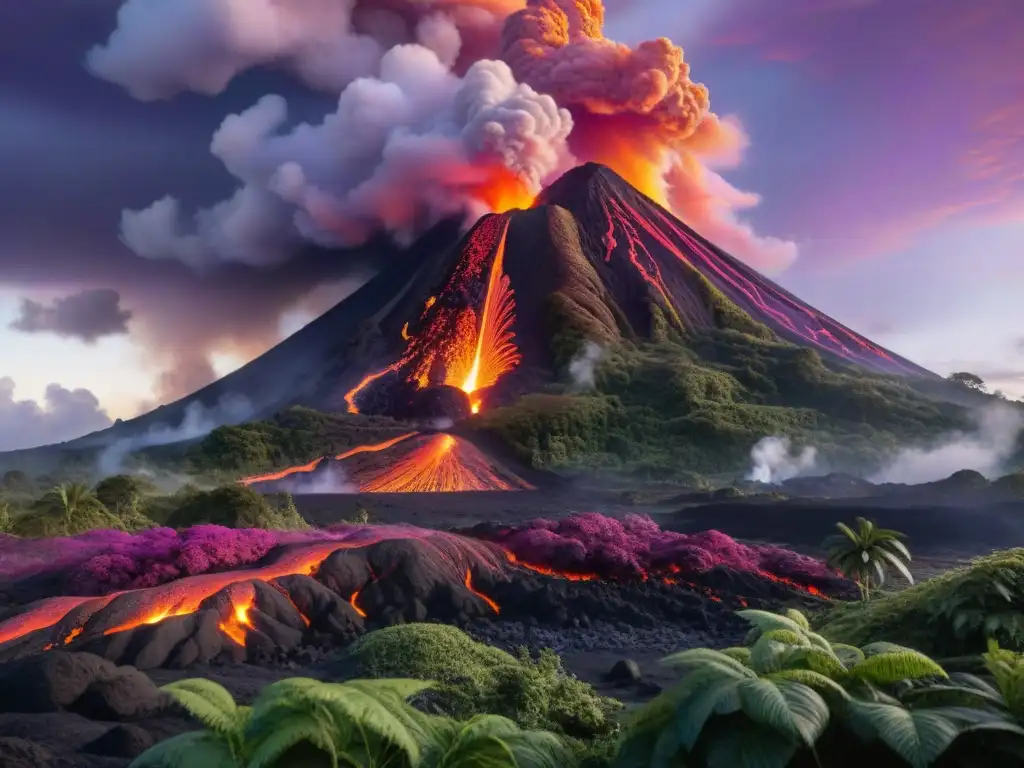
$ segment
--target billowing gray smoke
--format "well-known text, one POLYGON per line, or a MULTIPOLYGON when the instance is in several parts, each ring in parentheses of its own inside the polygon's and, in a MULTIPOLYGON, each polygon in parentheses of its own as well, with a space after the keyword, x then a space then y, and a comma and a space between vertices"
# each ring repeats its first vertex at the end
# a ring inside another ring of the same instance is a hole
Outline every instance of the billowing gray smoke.
POLYGON ((1024 426, 1024 417, 1020 409, 1006 404, 995 404, 976 413, 977 429, 972 432, 955 432, 944 436, 932 446, 907 448, 896 454, 879 473, 870 479, 875 483, 888 482, 912 484, 930 482, 943 479, 960 470, 974 470, 991 479, 1001 474, 1007 460, 1015 450, 1018 438, 1024 426))
POLYGON ((793 452, 790 438, 783 436, 767 436, 758 441, 751 450, 752 465, 746 477, 748 481, 775 484, 812 472, 815 468, 817 459, 817 449, 812 446, 806 446, 798 453, 793 452))
POLYGON ((121 236, 128 246, 144 257, 177 259, 199 267, 219 260, 270 265, 287 259, 300 239, 327 245, 357 245, 382 228, 404 243, 441 218, 466 212, 474 219, 495 205, 491 196, 518 182, 535 194, 546 179, 572 165, 565 142, 572 127, 571 115, 550 99, 517 82, 504 62, 485 60, 473 64, 462 78, 452 74, 436 52, 420 44, 393 47, 381 58, 378 76, 356 79, 340 92, 336 110, 318 124, 303 123, 286 131, 288 112, 284 97, 267 95, 245 112, 227 117, 213 138, 210 149, 240 183, 233 197, 197 212, 191 225, 182 222, 180 202, 169 195, 141 210, 124 211, 121 236))
POLYGON ((124 461, 129 454, 147 447, 172 444, 203 437, 219 426, 241 423, 252 415, 253 409, 249 401, 242 395, 224 395, 213 407, 207 408, 197 401, 189 404, 181 421, 176 427, 163 423, 155 425, 142 434, 118 439, 102 451, 98 459, 98 471, 101 476, 113 475, 123 471, 124 461))

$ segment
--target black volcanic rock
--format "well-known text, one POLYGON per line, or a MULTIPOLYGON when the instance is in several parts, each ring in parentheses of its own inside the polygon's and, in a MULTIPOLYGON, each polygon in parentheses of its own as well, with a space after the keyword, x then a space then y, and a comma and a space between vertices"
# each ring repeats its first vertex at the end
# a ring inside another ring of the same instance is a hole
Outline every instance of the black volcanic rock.
POLYGON ((56 757, 48 748, 28 740, 17 738, 5 737, 0 739, 0 765, 4 768, 71 768, 69 763, 56 757))
POLYGON ((132 759, 136 758, 155 744, 155 739, 149 732, 139 726, 128 724, 120 724, 110 729, 101 736, 83 747, 83 751, 94 754, 105 756, 132 759))
POLYGON ((410 418, 435 420, 440 419, 449 419, 457 422, 471 416, 471 404, 469 396, 463 390, 450 386, 442 385, 427 388, 417 393, 411 404, 410 418))
POLYGON ((170 698, 156 687, 148 677, 132 667, 119 667, 92 654, 54 651, 23 661, 10 663, 0 668, 0 712, 52 712, 68 709, 91 719, 104 720, 134 719, 150 716, 168 707, 171 703, 170 698))

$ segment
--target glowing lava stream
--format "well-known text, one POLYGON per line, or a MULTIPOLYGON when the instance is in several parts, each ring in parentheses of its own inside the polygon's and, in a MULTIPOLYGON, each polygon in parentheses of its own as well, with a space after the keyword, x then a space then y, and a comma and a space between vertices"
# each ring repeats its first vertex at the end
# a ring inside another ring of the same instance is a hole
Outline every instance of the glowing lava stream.
MULTIPOLYGON (((458 387, 471 397, 475 391, 495 385, 500 376, 516 367, 521 357, 514 343, 514 333, 511 328, 515 318, 515 302, 510 280, 503 268, 508 226, 506 222, 496 249, 489 275, 486 295, 471 368, 458 387)), ((480 411, 480 399, 471 399, 471 409, 474 414, 480 411)), ((456 385, 447 375, 445 383, 456 385)))
MULTIPOLYGON (((100 597, 60 597, 42 601, 24 614, 16 615, 0 623, 0 644, 55 625, 75 609, 79 610, 78 626, 69 628, 69 638, 85 632, 89 636, 100 634, 106 635, 196 612, 203 601, 225 588, 252 580, 270 581, 288 575, 311 575, 330 554, 341 549, 359 548, 387 539, 409 537, 409 529, 360 528, 348 538, 308 543, 284 554, 273 564, 225 572, 196 575, 153 587, 114 593, 100 597), (90 621, 101 609, 105 609, 102 625, 90 627, 90 621)), ((231 595, 236 608, 246 605, 244 595, 236 593, 231 595)), ((233 630, 245 625, 235 616, 224 622, 233 630)))
POLYGON ((500 608, 496 602, 486 595, 476 590, 472 584, 472 575, 471 571, 468 567, 465 573, 464 584, 467 590, 484 601, 493 610, 496 615, 500 613, 500 608))
POLYGON ((420 316, 420 331, 410 333, 408 322, 400 334, 407 344, 400 358, 383 369, 365 377, 344 396, 350 413, 359 413, 358 396, 371 384, 389 373, 397 373, 420 389, 438 383, 462 389, 469 396, 472 413, 480 412, 481 399, 472 395, 494 385, 501 376, 515 368, 522 358, 514 342, 515 301, 510 279, 503 270, 509 221, 507 216, 491 216, 478 223, 466 242, 452 276, 440 293, 441 301, 431 296, 420 316), (478 316, 476 308, 465 305, 465 295, 474 295, 481 281, 485 281, 484 301, 478 316), (491 262, 485 278, 484 271, 489 258, 491 262), (437 366, 443 364, 439 382, 437 366))
POLYGON ((246 485, 281 480, 294 474, 309 473, 315 470, 321 463, 325 457, 320 457, 304 465, 296 466, 273 472, 241 479, 239 483, 246 485))
MULTIPOLYGON (((247 486, 255 484, 280 480, 295 474, 310 473, 319 467, 326 457, 320 457, 307 464, 289 468, 266 474, 244 478, 237 482, 247 486)), ((418 434, 417 432, 408 432, 380 443, 356 446, 334 457, 338 461, 343 460, 362 453, 383 451, 401 442, 418 434)))

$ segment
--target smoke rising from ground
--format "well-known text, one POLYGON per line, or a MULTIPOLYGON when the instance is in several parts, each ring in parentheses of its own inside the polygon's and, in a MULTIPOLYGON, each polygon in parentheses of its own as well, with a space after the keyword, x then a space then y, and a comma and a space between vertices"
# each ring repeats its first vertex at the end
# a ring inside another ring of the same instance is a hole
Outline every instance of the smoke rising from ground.
POLYGON ((258 65, 287 69, 308 86, 338 97, 337 109, 318 123, 288 127, 285 100, 271 94, 244 112, 227 118, 211 142, 211 151, 240 182, 233 197, 192 214, 172 195, 122 215, 122 240, 146 258, 175 259, 199 267, 228 260, 265 266, 288 261, 300 241, 356 245, 381 229, 408 240, 442 216, 466 212, 472 219, 485 211, 527 205, 541 185, 578 160, 603 161, 647 193, 672 206, 689 223, 761 268, 786 267, 797 255, 793 243, 758 236, 736 214, 758 202, 757 196, 735 189, 710 169, 736 166, 748 141, 740 124, 711 113, 708 89, 692 80, 681 49, 663 38, 631 48, 603 37, 604 8, 598 0, 512 0, 182 0, 172 4, 127 0, 119 11, 116 31, 88 55, 89 70, 143 100, 169 98, 183 91, 218 94, 239 74, 258 65))
POLYGON ((275 491, 286 492, 296 495, 312 495, 349 494, 358 492, 358 486, 350 482, 341 466, 336 462, 330 462, 323 469, 319 468, 311 473, 299 473, 274 483, 275 491))
POLYGON ((575 390, 582 391, 595 389, 596 383, 596 368, 604 354, 604 348, 592 341, 587 341, 571 360, 568 366, 568 371, 572 381, 572 385, 575 390))
POLYGON ((745 479, 750 481, 771 484, 777 484, 814 471, 817 461, 817 449, 812 446, 806 446, 798 453, 794 453, 790 438, 783 436, 767 436, 758 441, 751 450, 752 465, 745 479))
POLYGON ((207 408, 197 401, 189 404, 180 423, 173 427, 165 423, 156 424, 143 434, 118 439, 102 451, 97 460, 99 475, 104 476, 115 475, 123 470, 124 461, 130 453, 149 447, 177 443, 202 437, 221 425, 240 423, 252 415, 253 408, 247 399, 238 395, 224 395, 213 407, 207 408))
POLYGON ((941 480, 960 470, 974 470, 991 479, 1000 475, 1007 460, 1015 450, 1018 438, 1024 426, 1024 417, 1019 410, 1008 405, 995 404, 976 413, 977 431, 952 433, 933 446, 902 449, 879 473, 869 479, 876 483, 885 482, 915 484, 941 480))

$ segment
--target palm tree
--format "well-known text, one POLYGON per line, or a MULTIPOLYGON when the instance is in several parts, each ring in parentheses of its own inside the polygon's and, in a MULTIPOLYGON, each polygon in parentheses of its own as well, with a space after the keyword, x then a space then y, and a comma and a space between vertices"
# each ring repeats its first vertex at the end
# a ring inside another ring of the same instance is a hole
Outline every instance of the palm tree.
POLYGON ((828 552, 828 564, 837 569, 846 577, 857 583, 863 600, 868 600, 873 586, 880 586, 885 582, 888 568, 896 569, 909 583, 914 584, 913 577, 907 565, 911 559, 911 554, 901 540, 906 536, 898 531, 876 527, 872 521, 857 516, 855 530, 841 522, 836 524, 839 533, 826 538, 824 545, 828 552))
POLYGON ((93 511, 99 506, 100 502, 91 489, 86 485, 79 482, 55 486, 52 492, 58 504, 58 511, 61 516, 65 535, 70 535, 75 527, 75 518, 88 511, 93 511))

